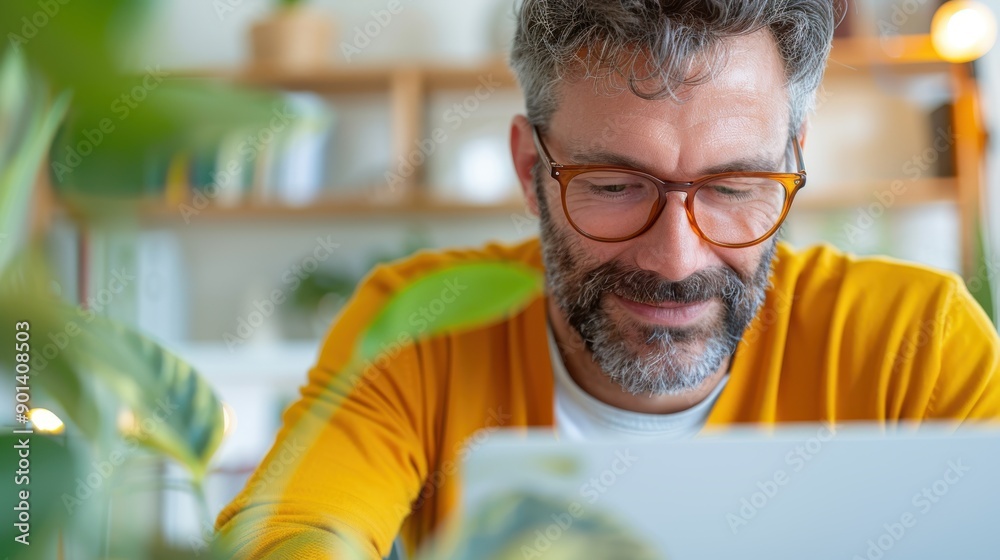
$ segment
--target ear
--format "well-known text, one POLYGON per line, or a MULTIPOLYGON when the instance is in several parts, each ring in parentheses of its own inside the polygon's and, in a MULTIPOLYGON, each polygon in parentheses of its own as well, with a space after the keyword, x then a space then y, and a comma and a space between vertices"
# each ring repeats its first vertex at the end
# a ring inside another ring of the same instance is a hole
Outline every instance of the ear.
POLYGON ((809 122, 808 117, 806 117, 803 121, 799 129, 798 134, 798 139, 800 143, 800 147, 803 151, 805 148, 809 122))
POLYGON ((533 170, 539 158, 533 139, 532 128, 525 115, 516 115, 511 123, 510 142, 511 152, 517 176, 529 211, 535 216, 539 215, 533 170))

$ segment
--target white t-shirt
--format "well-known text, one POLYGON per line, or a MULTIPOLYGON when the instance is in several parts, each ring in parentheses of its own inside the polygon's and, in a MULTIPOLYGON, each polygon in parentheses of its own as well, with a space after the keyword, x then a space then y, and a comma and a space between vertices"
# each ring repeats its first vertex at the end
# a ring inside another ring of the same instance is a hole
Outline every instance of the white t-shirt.
POLYGON ((551 360, 555 377, 555 415, 556 429, 560 438, 571 440, 614 439, 638 440, 659 439, 681 439, 694 437, 705 424, 712 409, 728 380, 727 374, 718 385, 704 400, 687 410, 668 414, 650 414, 623 410, 601 402, 582 389, 570 376, 562 359, 550 326, 548 333, 551 360))

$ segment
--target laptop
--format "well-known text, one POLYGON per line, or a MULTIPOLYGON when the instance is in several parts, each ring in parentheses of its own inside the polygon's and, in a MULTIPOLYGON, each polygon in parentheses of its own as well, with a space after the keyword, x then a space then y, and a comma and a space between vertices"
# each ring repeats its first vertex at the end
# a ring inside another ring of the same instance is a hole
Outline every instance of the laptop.
POLYGON ((969 426, 958 431, 944 426, 889 429, 863 425, 838 426, 835 431, 826 425, 799 425, 777 428, 732 430, 680 441, 628 443, 609 441, 584 443, 557 441, 551 431, 520 433, 494 432, 471 449, 463 468, 462 527, 450 558, 547 558, 703 560, 721 558, 884 560, 899 559, 1000 559, 1000 429, 995 425, 969 426))

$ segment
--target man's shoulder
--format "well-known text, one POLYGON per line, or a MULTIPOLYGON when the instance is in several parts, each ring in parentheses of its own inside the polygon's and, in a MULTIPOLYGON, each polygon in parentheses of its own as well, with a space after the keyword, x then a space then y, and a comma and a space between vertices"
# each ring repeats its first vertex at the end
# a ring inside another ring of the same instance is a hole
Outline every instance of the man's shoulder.
POLYGON ((1000 371, 1000 340, 993 324, 957 274, 885 257, 856 257, 827 245, 798 250, 783 245, 778 252, 765 311, 745 339, 749 344, 741 367, 747 371, 770 371, 779 376, 789 397, 782 404, 785 415, 800 419, 816 418, 816 402, 826 402, 826 412, 840 419, 1000 418, 1000 385, 996 374, 1000 371))
POLYGON ((772 274, 772 288, 784 293, 794 293, 797 299, 828 298, 835 297, 845 304, 864 304, 878 307, 887 306, 897 308, 902 304, 911 304, 920 307, 935 303, 939 304, 964 287, 964 282, 957 274, 923 265, 882 256, 858 256, 844 252, 828 244, 823 244, 797 250, 784 243, 779 243, 772 274))

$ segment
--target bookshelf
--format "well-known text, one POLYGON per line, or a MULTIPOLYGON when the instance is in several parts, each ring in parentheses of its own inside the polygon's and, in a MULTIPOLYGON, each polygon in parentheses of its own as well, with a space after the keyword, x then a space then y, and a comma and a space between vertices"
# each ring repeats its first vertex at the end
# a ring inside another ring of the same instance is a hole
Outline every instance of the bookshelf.
MULTIPOLYGON (((390 165, 406 159, 416 150, 416 143, 433 137, 426 123, 433 94, 451 91, 467 94, 485 92, 488 99, 496 90, 518 94, 516 81, 503 59, 494 59, 475 66, 430 65, 426 66, 333 67, 308 73, 270 69, 216 70, 200 70, 177 73, 185 79, 214 80, 273 91, 309 93, 324 96, 350 95, 361 96, 382 96, 386 99, 391 131, 390 165)), ((414 172, 400 177, 401 185, 396 182, 393 196, 356 197, 343 202, 320 200, 315 205, 336 215, 344 208, 370 213, 397 212, 387 202, 415 212, 429 211, 439 213, 446 209, 464 209, 462 204, 435 201, 430 195, 431 187, 425 180, 427 166, 425 162, 414 166, 414 172)), ((499 206, 498 210, 508 210, 509 202, 502 201, 497 204, 469 204, 471 211, 488 210, 490 206, 499 206)), ((386 190, 384 185, 372 185, 371 188, 355 188, 349 190, 372 193, 386 190)), ((261 204, 251 200, 255 216, 265 212, 261 204)), ((287 215, 288 209, 272 205, 276 214, 287 215)), ((233 212, 220 212, 219 215, 233 215, 233 212)))
MULTIPOLYGON (((935 54, 929 35, 904 35, 886 38, 854 36, 835 39, 823 88, 831 88, 857 75, 946 76, 950 93, 950 124, 954 129, 953 176, 922 176, 907 183, 907 192, 896 201, 900 207, 943 202, 954 203, 959 217, 961 268, 966 275, 973 273, 981 186, 984 180, 982 164, 985 142, 978 88, 969 64, 950 64, 935 54)), ((419 65, 367 67, 361 66, 334 67, 306 73, 256 69, 226 70, 203 69, 174 73, 179 79, 220 81, 273 91, 337 95, 381 96, 385 99, 391 138, 389 162, 395 162, 413 152, 415 143, 429 137, 428 113, 433 95, 450 90, 468 94, 488 84, 495 89, 518 94, 517 82, 503 59, 492 59, 473 66, 419 65)), ((402 216, 468 216, 524 212, 524 206, 517 200, 506 199, 483 204, 451 201, 435 195, 424 161, 402 180, 402 188, 394 189, 391 197, 368 194, 386 190, 383 185, 357 186, 345 197, 320 197, 306 205, 287 205, 278 201, 257 199, 252 195, 234 204, 212 205, 199 211, 199 219, 214 221, 267 220, 271 221, 362 216, 378 219, 402 216)), ((864 181, 850 180, 819 193, 805 192, 796 201, 793 210, 812 212, 862 207, 872 201, 872 193, 889 188, 892 177, 882 177, 864 181)), ((141 222, 163 225, 182 218, 177 204, 190 202, 190 188, 183 197, 164 200, 145 201, 137 207, 141 222)), ((46 212, 40 212, 39 221, 44 222, 46 212)))

